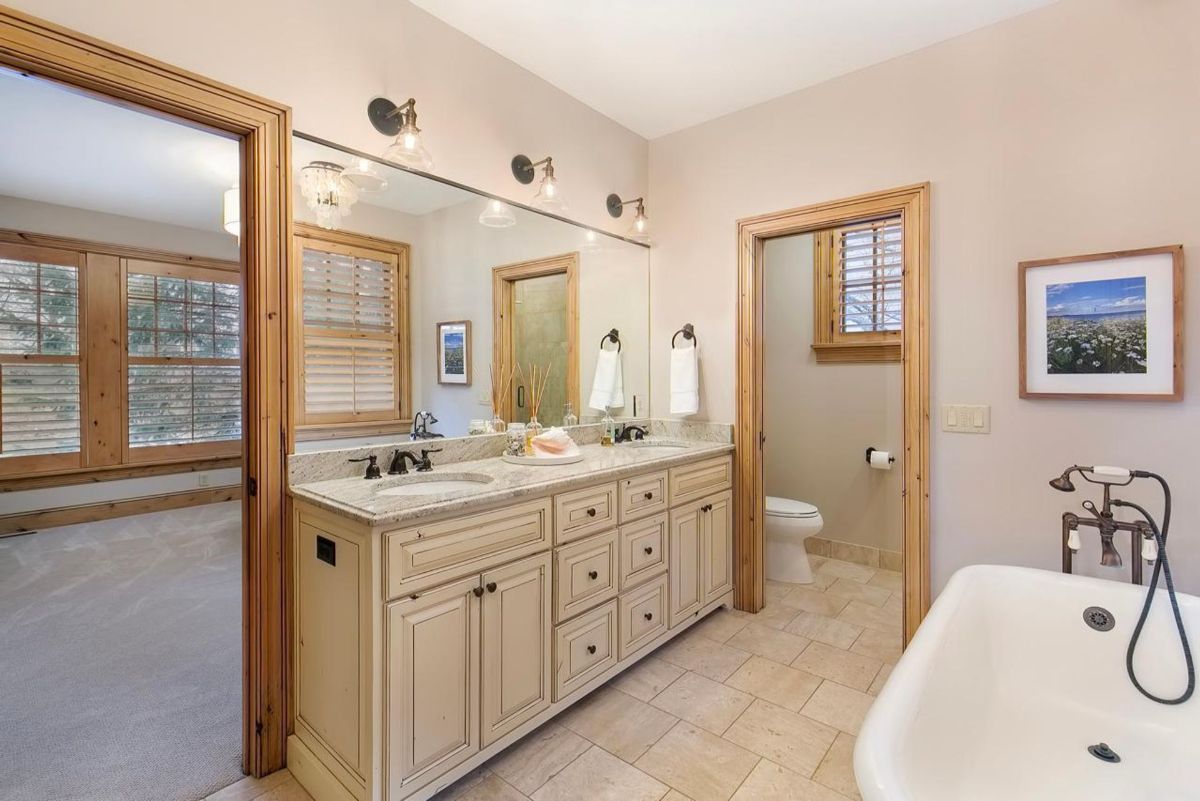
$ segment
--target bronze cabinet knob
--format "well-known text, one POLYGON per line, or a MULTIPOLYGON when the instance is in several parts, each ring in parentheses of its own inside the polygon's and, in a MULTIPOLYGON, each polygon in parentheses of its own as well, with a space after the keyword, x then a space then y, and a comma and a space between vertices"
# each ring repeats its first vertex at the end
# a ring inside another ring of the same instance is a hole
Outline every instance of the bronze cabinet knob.
POLYGON ((644 548, 644 551, 646 555, 651 555, 653 552, 653 547, 648 546, 644 548))
POLYGON ((594 645, 587 645, 587 650, 589 654, 595 654, 596 652, 596 646, 594 645))
POLYGON ((477 587, 472 590, 476 597, 481 597, 484 591, 482 587, 477 587))
POLYGON ((586 511, 587 516, 591 517, 595 517, 597 512, 595 508, 588 508, 586 511))
POLYGON ((588 573, 588 578, 595 581, 598 577, 598 571, 593 570, 588 573))
POLYGON ((647 500, 652 500, 653 498, 653 492, 648 491, 644 493, 644 498, 647 500))
POLYGON ((649 612, 645 613, 644 618, 647 621, 651 621, 653 618, 653 614, 649 612))
POLYGON ((490 593, 494 593, 497 589, 497 584, 494 582, 489 582, 486 586, 487 591, 490 593))

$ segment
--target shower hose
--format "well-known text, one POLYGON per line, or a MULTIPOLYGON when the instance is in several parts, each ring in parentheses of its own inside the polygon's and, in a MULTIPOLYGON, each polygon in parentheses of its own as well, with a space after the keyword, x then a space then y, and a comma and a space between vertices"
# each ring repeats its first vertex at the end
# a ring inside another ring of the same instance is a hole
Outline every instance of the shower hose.
POLYGON ((1149 512, 1139 505, 1130 501, 1112 500, 1113 505, 1132 508, 1141 514, 1150 526, 1158 548, 1158 555, 1141 613, 1131 637, 1126 656, 1126 668, 1131 681, 1138 691, 1151 700, 1164 705, 1177 705, 1185 702, 1195 693, 1196 675, 1194 662, 1175 592, 1166 546, 1171 514, 1171 493, 1167 481, 1157 474, 1136 469, 1132 474, 1138 477, 1151 478, 1157 481, 1162 489, 1164 497, 1163 524, 1161 530, 1149 512), (1145 689, 1137 678, 1133 662, 1136 649, 1155 597, 1160 575, 1164 578, 1170 604, 1179 636, 1187 671, 1187 686, 1182 695, 1172 699, 1159 697, 1145 689))

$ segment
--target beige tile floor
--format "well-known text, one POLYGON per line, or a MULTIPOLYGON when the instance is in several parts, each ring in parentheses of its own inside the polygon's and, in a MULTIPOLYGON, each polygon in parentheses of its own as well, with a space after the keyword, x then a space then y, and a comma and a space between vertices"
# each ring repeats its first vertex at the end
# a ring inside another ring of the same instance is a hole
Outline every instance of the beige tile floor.
MULTIPOLYGON (((851 767, 854 743, 866 711, 886 679, 901 649, 900 574, 813 556, 816 582, 805 586, 767 582, 767 607, 757 615, 721 610, 440 794, 436 801, 790 801, 842 801, 859 798, 851 767)), ((263 780, 246 780, 213 796, 207 801, 311 801, 286 771, 263 780)))

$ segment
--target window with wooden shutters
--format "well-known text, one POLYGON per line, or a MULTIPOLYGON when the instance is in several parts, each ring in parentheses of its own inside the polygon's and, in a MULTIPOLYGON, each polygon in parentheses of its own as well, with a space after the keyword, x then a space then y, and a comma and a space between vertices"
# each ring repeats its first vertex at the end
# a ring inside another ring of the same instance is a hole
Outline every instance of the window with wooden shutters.
POLYGON ((3 244, 0 248, 0 463, 5 471, 79 467, 81 460, 81 418, 80 254, 52 249, 3 244))
POLYGON ((814 350, 819 362, 872 362, 901 360, 902 294, 904 251, 902 219, 897 216, 851 224, 814 233, 814 350))
POLYGON ((127 438, 130 461, 162 457, 165 450, 178 456, 240 453, 242 412, 241 377, 241 289, 236 274, 185 266, 130 260, 125 268, 127 351, 127 438))
POLYGON ((303 320, 301 375, 301 424, 309 426, 343 426, 353 432, 354 426, 408 423, 407 306, 407 246, 340 232, 316 232, 304 226, 307 235, 297 237, 297 251, 301 259, 302 277, 301 315, 303 320))

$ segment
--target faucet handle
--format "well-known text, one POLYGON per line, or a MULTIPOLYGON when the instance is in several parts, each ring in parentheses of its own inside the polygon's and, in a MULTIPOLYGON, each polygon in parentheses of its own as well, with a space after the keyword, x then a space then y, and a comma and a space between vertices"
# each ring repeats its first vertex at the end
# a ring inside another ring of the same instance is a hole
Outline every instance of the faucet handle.
POLYGON ((377 455, 371 454, 365 457, 348 459, 347 461, 354 463, 368 461, 364 478, 369 479, 381 479, 381 472, 377 462, 377 455))

